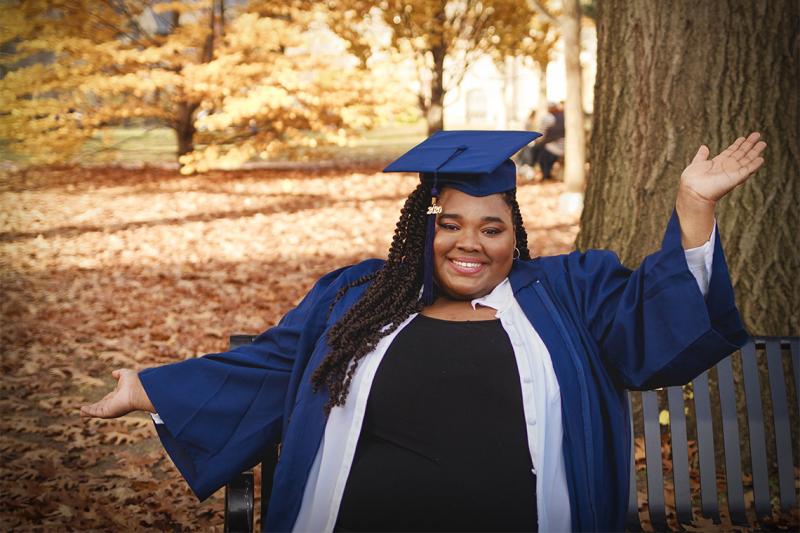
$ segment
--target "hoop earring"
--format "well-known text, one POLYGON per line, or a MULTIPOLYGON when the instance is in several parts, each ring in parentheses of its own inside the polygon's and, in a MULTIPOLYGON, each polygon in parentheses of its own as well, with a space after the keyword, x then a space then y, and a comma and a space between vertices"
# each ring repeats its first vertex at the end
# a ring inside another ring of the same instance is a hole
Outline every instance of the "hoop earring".
POLYGON ((514 251, 516 255, 512 255, 512 259, 519 259, 521 255, 520 250, 516 247, 515 246, 514 251))

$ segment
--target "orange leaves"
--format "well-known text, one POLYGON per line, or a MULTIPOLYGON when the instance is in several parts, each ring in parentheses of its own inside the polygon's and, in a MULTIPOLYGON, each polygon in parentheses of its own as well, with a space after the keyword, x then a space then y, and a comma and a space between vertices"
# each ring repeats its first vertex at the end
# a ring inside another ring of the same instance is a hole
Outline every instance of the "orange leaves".
POLYGON ((79 386, 84 385, 97 387, 101 387, 106 384, 103 380, 90 376, 78 369, 73 367, 64 367, 60 368, 52 368, 47 371, 57 379, 68 380, 79 386))
MULTIPOLYGON (((114 387, 113 368, 140 369, 226 349, 228 334, 260 332, 276 322, 324 272, 370 257, 385 257, 403 200, 416 184, 417 178, 381 174, 377 167, 218 172, 185 178, 176 172, 148 168, 133 171, 116 168, 36 168, 5 176, 0 181, 0 204, 7 207, 0 215, 0 276, 5 294, 0 306, 8 320, 1 326, 0 391, 0 492, 3 496, 0 522, 8 529, 159 531, 205 531, 222 529, 222 492, 199 504, 161 447, 150 417, 141 413, 112 420, 81 419, 77 407, 100 398, 114 387)), ((577 220, 556 212, 562 184, 520 184, 519 199, 536 253, 567 252, 577 231, 577 220)))

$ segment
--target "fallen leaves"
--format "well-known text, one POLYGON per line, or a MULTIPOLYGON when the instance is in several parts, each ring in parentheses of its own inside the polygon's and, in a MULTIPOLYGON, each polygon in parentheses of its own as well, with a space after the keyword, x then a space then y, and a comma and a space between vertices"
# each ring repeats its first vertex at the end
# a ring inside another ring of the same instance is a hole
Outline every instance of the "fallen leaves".
MULTIPOLYGON (((226 349, 230 334, 259 332, 273 324, 302 297, 314 281, 327 271, 370 257, 385 257, 402 204, 417 178, 380 174, 377 168, 219 172, 188 178, 167 170, 63 167, 25 170, 0 178, 0 279, 4 292, 0 338, 3 347, 0 410, 3 414, 0 430, 0 483, 4 502, 0 514, 3 529, 222 531, 223 491, 199 504, 163 450, 148 415, 138 414, 112 420, 80 419, 78 406, 99 399, 114 387, 111 370, 123 367, 140 369, 226 349)), ((557 184, 522 184, 518 195, 535 255, 568 252, 577 232, 577 218, 557 213, 558 197, 564 186, 557 184)))

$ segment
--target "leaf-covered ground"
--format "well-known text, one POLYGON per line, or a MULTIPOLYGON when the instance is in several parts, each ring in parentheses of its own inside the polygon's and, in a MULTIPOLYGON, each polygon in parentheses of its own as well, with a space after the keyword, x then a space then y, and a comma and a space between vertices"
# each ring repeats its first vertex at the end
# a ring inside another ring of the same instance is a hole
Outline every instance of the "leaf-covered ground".
MULTIPOLYGON (((163 451, 148 416, 139 414, 106 421, 81 419, 78 406, 101 398, 115 383, 109 372, 122 366, 138 369, 223 350, 231 333, 262 332, 298 301, 316 278, 334 268, 370 257, 384 257, 403 201, 417 178, 381 174, 378 168, 220 172, 189 178, 167 170, 86 169, 77 167, 20 171, 0 176, 0 281, 2 285, 2 363, 0 447, 0 527, 5 530, 136 530, 205 531, 222 528, 223 491, 199 504, 163 451)), ((557 207, 561 183, 520 185, 519 197, 535 255, 569 251, 577 231, 577 217, 559 214, 557 207)))

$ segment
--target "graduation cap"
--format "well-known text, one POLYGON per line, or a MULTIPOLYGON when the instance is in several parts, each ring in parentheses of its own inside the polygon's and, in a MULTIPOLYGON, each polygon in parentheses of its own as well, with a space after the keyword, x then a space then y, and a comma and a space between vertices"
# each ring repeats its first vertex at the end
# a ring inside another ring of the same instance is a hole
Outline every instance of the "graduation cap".
POLYGON ((418 172, 423 183, 431 187, 431 205, 426 212, 428 216, 425 249, 423 296, 426 305, 433 303, 433 239, 435 231, 435 216, 442 211, 437 203, 440 187, 451 187, 473 196, 486 196, 516 189, 516 167, 510 157, 542 134, 536 132, 518 131, 489 131, 467 130, 463 131, 439 131, 400 157, 385 168, 383 172, 418 172))

